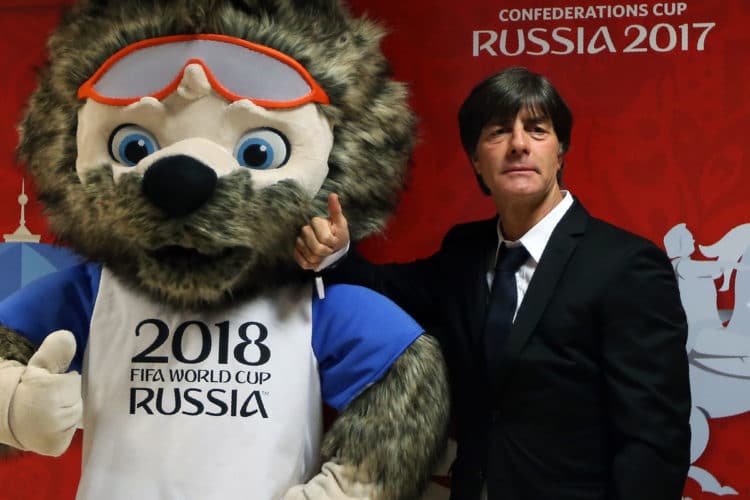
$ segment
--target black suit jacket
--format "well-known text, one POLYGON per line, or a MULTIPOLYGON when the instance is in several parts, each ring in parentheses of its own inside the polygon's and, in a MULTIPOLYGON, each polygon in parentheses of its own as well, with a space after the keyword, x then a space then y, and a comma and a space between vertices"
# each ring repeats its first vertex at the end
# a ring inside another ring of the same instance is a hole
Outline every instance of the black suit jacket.
POLYGON ((374 266, 353 252, 326 275, 328 280, 362 284, 386 294, 439 337, 449 367, 458 444, 457 458, 452 468, 452 499, 475 500, 486 483, 490 500, 650 500, 680 500, 689 464, 689 428, 690 394, 685 346, 687 327, 673 270, 664 253, 651 242, 590 216, 577 200, 554 230, 537 267, 502 352, 489 353, 489 366, 483 361, 481 332, 489 295, 486 277, 497 247, 496 218, 452 227, 436 255, 410 263, 374 266))

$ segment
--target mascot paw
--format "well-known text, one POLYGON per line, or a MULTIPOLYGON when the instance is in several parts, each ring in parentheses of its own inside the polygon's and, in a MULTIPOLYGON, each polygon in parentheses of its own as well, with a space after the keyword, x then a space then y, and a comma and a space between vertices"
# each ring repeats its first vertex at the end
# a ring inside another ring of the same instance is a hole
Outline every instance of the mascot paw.
POLYGON ((23 449, 45 455, 58 456, 68 448, 82 416, 81 377, 77 372, 66 373, 69 365, 75 354, 76 348, 75 338, 70 332, 61 330, 48 335, 26 367, 14 361, 6 361, 0 373, 0 383, 4 387, 0 392, 6 392, 10 395, 6 423, 8 433, 11 437, 11 443, 23 449), (15 383, 15 387, 8 387, 8 381, 15 383))
POLYGON ((322 467, 321 472, 304 485, 299 485, 292 488, 284 495, 283 500, 375 500, 375 486, 371 483, 364 481, 361 472, 350 466, 345 466, 331 462, 326 462, 322 467))

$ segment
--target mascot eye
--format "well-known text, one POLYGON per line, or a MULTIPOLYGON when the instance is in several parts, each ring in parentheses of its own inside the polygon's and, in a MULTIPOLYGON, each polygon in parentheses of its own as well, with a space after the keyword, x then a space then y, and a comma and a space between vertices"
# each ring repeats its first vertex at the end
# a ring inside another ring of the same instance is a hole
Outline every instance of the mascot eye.
POLYGON ((252 130, 244 134, 240 139, 235 150, 235 157, 240 165, 254 169, 272 169, 277 168, 283 165, 288 161, 290 154, 290 148, 286 137, 278 131, 270 128, 261 128, 252 130))
POLYGON ((151 133, 141 127, 134 125, 124 125, 117 128, 112 134, 109 141, 109 148, 110 154, 115 161, 128 166, 134 166, 145 157, 159 149, 158 143, 151 133))

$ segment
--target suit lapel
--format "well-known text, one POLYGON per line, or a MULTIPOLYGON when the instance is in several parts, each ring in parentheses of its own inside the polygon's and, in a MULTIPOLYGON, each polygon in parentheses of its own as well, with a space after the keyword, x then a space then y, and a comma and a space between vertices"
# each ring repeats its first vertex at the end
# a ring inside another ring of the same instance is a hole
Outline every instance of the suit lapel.
POLYGON ((560 221, 552 233, 524 297, 509 335, 494 377, 494 385, 499 389, 503 384, 519 353, 529 339, 557 287, 558 282, 584 230, 589 217, 588 213, 578 201, 574 199, 574 204, 560 221))
POLYGON ((466 275, 467 281, 463 289, 468 291, 473 295, 467 298, 467 308, 470 312, 469 316, 472 347, 472 351, 479 359, 483 359, 482 353, 483 345, 482 332, 487 311, 489 296, 489 289, 487 281, 487 274, 494 264, 494 260, 498 245, 497 226, 498 216, 488 221, 480 228, 481 242, 477 251, 469 260, 470 266, 466 275))

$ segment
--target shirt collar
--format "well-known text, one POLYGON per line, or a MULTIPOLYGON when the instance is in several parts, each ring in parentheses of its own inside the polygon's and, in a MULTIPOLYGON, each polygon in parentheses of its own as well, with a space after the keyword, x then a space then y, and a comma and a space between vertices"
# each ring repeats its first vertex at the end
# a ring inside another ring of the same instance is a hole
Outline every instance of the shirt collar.
POLYGON ((507 246, 514 246, 520 243, 524 246, 533 260, 538 263, 549 239, 555 227, 573 204, 573 196, 566 190, 562 190, 563 199, 548 213, 518 240, 514 241, 505 240, 500 227, 500 221, 498 220, 497 230, 498 236, 498 250, 500 243, 505 242, 507 246))

